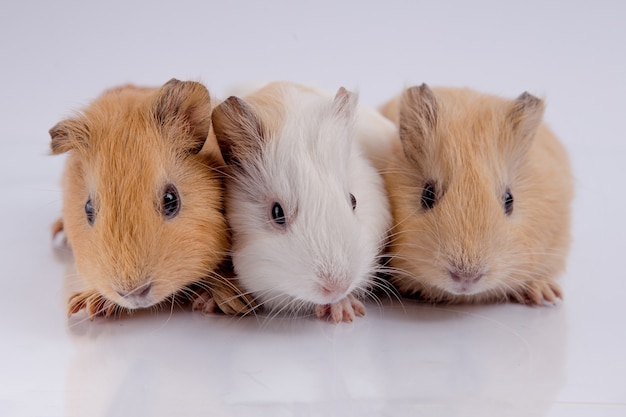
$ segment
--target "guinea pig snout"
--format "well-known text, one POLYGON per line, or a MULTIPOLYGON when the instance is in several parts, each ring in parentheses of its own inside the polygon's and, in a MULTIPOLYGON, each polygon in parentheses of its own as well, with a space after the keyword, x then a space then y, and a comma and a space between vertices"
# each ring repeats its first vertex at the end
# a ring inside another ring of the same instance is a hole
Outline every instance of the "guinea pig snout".
POLYGON ((451 277, 453 281, 460 283, 472 284, 476 282, 481 279, 484 274, 481 272, 467 272, 461 271, 455 270, 457 271, 449 271, 451 277))
POLYGON ((152 283, 150 280, 140 285, 132 287, 130 290, 125 287, 118 287, 114 288, 115 292, 121 297, 128 308, 137 308, 146 307, 152 304, 152 283))
POLYGON ((452 268, 448 271, 452 282, 452 292, 459 294, 471 294, 477 291, 477 284, 485 274, 484 271, 476 269, 468 269, 452 268))
POLYGON ((319 282, 320 280, 319 288, 321 295, 329 300, 329 302, 333 302, 334 299, 340 299, 344 297, 349 291, 350 287, 350 283, 345 279, 341 279, 331 274, 323 273, 319 275, 319 282))

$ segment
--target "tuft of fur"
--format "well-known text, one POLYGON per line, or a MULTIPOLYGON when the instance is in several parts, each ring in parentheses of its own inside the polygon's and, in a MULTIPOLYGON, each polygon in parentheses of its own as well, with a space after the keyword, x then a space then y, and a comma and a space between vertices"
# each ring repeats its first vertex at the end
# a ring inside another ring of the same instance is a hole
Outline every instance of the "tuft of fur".
POLYGON ((63 208, 62 221, 54 230, 64 229, 74 254, 77 271, 86 289, 70 298, 68 309, 70 315, 84 308, 90 315, 101 314, 108 315, 119 307, 130 309, 151 307, 186 289, 191 283, 202 283, 207 290, 213 285, 235 288, 232 284, 221 282, 214 271, 224 258, 229 248, 227 225, 223 212, 223 180, 216 170, 221 164, 219 154, 201 149, 206 142, 216 140, 209 135, 211 107, 209 93, 201 83, 183 82, 173 79, 160 88, 142 88, 128 85, 108 90, 75 116, 60 122, 50 130, 52 154, 68 153, 63 182, 63 208), (173 184, 179 192, 180 211, 174 218, 165 218, 162 212, 163 197, 168 184, 173 184), (92 204, 96 219, 91 226, 87 220, 85 205, 89 199, 92 204))
POLYGON ((261 304, 277 314, 284 311, 309 313, 314 310, 319 317, 329 317, 334 321, 352 321, 355 315, 362 315, 365 309, 356 296, 367 292, 372 284, 391 218, 381 176, 362 153, 358 142, 357 109, 357 96, 341 87, 334 98, 307 87, 284 82, 269 84, 243 99, 231 97, 215 108, 212 116, 217 139, 225 159, 229 164, 229 175, 227 179, 226 211, 233 234, 233 262, 236 273, 243 287, 254 294, 261 304), (272 220, 271 211, 274 203, 280 203, 286 218, 286 226, 281 226, 272 220), (351 192, 356 198, 356 209, 352 209, 351 192))
POLYGON ((430 88, 425 85, 409 88, 381 108, 383 114, 399 125, 399 138, 385 168, 384 176, 394 219, 394 228, 389 249, 391 267, 397 271, 391 281, 406 295, 414 294, 428 300, 455 303, 474 303, 513 300, 533 304, 556 301, 562 294, 555 277, 564 270, 570 243, 570 208, 573 195, 573 182, 566 150, 542 121, 544 102, 526 92, 513 101, 466 89, 448 88, 430 88), (433 207, 428 210, 421 202, 426 185, 434 187, 436 198, 433 207), (507 189, 513 197, 513 210, 507 215, 503 206, 507 189))

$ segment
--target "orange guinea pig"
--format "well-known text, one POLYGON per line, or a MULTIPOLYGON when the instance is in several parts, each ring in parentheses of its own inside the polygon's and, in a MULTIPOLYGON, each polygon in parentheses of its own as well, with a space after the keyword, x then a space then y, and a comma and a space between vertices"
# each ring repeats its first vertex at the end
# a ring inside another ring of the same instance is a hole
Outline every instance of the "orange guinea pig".
POLYGON ((543 122, 544 101, 526 93, 511 101, 466 89, 430 88, 424 85, 408 88, 402 95, 383 106, 382 112, 399 126, 399 139, 384 174, 395 223, 390 250, 391 266, 396 272, 392 280, 402 293, 418 295, 427 300, 449 302, 486 302, 512 300, 532 304, 553 303, 562 296, 556 277, 565 268, 570 242, 570 208, 573 195, 573 182, 566 150, 543 122))
MULTIPOLYGON (((229 250, 229 240, 223 208, 223 181, 216 169, 222 164, 214 136, 209 134, 211 123, 211 104, 208 90, 200 83, 172 79, 160 88, 141 88, 129 85, 108 90, 74 117, 61 121, 50 130, 52 154, 68 153, 63 182, 63 216, 54 229, 64 229, 74 254, 76 269, 85 286, 84 291, 72 295, 67 303, 70 316, 84 308, 92 319, 95 314, 110 315, 120 309, 136 309, 154 306, 178 293, 195 295, 199 289, 209 291, 216 285, 223 300, 236 304, 237 287, 214 272, 229 250)), ((202 303, 213 302, 203 293, 202 303)))

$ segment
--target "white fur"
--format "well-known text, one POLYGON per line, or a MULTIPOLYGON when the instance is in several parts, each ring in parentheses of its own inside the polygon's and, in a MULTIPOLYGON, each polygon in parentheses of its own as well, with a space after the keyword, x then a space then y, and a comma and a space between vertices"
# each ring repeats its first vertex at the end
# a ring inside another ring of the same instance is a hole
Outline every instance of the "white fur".
MULTIPOLYGON (((355 135, 363 130, 361 125, 356 126, 356 94, 351 94, 350 101, 338 116, 332 98, 286 85, 283 94, 285 112, 284 121, 279 133, 266 139, 263 153, 248 176, 230 182, 227 197, 227 212, 233 231, 233 260, 236 272, 243 286, 254 294, 261 303, 272 310, 309 311, 312 306, 337 303, 356 290, 364 290, 370 287, 391 221, 390 210, 381 176, 363 154, 355 135), (283 230, 271 221, 270 210, 274 201, 281 203, 289 225, 283 230), (352 210, 350 192, 357 198, 356 211, 352 210), (329 293, 324 293, 323 286, 334 289, 329 293)), ((359 124, 367 121, 359 118, 359 124)))

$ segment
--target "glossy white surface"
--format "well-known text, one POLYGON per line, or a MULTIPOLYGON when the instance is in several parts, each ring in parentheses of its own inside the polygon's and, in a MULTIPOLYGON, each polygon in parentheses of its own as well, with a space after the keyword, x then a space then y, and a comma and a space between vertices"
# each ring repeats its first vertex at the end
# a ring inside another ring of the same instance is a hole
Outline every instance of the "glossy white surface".
POLYGON ((495 1, 437 3, 432 5, 404 2, 316 2, 306 6, 288 2, 151 2, 41 2, 37 4, 3 2, 0 6, 0 166, 3 274, 0 283, 0 416, 164 416, 177 415, 360 416, 626 416, 626 359, 624 243, 626 236, 624 177, 626 97, 626 3, 609 1, 586 5, 581 2, 547 2, 530 0, 514 6, 495 1), (127 319, 87 321, 84 315, 65 318, 66 265, 50 241, 50 224, 60 213, 62 157, 47 156, 49 127, 107 87, 128 82, 158 86, 172 77, 202 80, 219 96, 236 82, 283 78, 330 87, 360 88, 362 102, 376 106, 408 84, 457 85, 513 97, 525 90, 548 97, 546 119, 569 148, 578 185, 574 208, 574 242, 567 272, 562 279, 566 299, 557 307, 531 308, 518 305, 431 307, 408 301, 368 305, 367 315, 352 324, 333 325, 310 318, 271 320, 209 316, 182 311, 137 314, 127 319))

